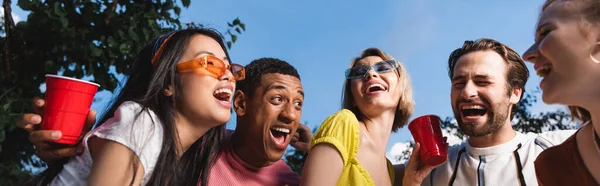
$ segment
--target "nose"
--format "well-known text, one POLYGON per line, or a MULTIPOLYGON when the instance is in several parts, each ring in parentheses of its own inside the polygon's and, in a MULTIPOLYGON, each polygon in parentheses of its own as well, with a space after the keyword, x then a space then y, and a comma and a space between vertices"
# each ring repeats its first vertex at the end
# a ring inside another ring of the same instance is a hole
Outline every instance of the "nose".
POLYGON ((526 50, 522 57, 524 61, 528 61, 534 63, 535 63, 539 56, 538 47, 538 45, 534 43, 530 48, 526 50))
POLYGON ((370 68, 368 72, 367 70, 367 73, 365 77, 366 79, 375 78, 373 77, 378 77, 379 75, 372 67, 371 70, 370 68))
POLYGON ((478 95, 477 91, 477 87, 474 83, 470 82, 468 82, 464 87, 462 91, 462 95, 464 99, 471 100, 476 99, 478 95))
POLYGON ((298 110, 296 109, 294 104, 290 102, 286 103, 282 111, 279 115, 279 120, 286 124, 291 124, 298 119, 299 115, 300 115, 298 110))
POLYGON ((219 78, 220 81, 234 81, 233 75, 230 70, 225 70, 225 73, 221 76, 219 78))

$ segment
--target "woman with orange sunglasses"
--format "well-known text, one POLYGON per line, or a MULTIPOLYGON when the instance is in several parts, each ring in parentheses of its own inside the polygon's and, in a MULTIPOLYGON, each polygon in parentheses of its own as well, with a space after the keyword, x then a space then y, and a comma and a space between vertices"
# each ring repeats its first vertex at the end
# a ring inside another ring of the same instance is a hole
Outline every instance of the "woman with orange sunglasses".
POLYGON ((128 76, 127 82, 94 130, 85 135, 82 142, 84 149, 83 154, 70 159, 65 165, 51 166, 43 173, 38 182, 44 185, 184 185, 202 180, 201 185, 206 185, 207 176, 225 129, 224 124, 231 118, 231 102, 236 80, 243 80, 245 76, 244 66, 230 63, 229 55, 219 33, 209 29, 190 29, 170 32, 155 39, 139 52, 128 76))

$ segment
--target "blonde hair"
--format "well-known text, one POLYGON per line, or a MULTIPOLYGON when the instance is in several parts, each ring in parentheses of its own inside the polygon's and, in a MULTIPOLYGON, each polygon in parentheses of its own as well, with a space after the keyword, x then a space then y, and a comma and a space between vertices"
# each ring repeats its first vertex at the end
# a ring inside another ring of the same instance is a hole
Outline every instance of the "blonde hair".
MULTIPOLYGON (((394 122, 392 127, 392 131, 396 132, 398 128, 402 127, 407 124, 408 120, 414 111, 415 104, 413 98, 412 92, 412 88, 408 74, 405 69, 403 64, 398 61, 398 65, 397 70, 399 77, 399 81, 398 88, 401 93, 400 98, 394 119, 394 122)), ((344 84, 342 100, 342 108, 350 110, 356 115, 358 116, 362 115, 359 110, 356 106, 351 90, 351 80, 346 79, 344 84)), ((350 67, 352 67, 359 61, 367 57, 371 56, 375 56, 380 57, 384 60, 393 60, 394 58, 377 48, 369 48, 364 50, 360 56, 356 58, 351 62, 350 67)))
MULTIPOLYGON (((577 2, 582 3, 577 6, 573 6, 568 8, 578 7, 578 13, 585 22, 594 25, 600 24, 600 1, 596 0, 547 0, 542 7, 542 11, 546 10, 550 5, 556 2, 563 1, 577 2)), ((577 106, 567 106, 571 114, 571 118, 585 122, 591 121, 591 115, 589 111, 581 107, 577 106)))

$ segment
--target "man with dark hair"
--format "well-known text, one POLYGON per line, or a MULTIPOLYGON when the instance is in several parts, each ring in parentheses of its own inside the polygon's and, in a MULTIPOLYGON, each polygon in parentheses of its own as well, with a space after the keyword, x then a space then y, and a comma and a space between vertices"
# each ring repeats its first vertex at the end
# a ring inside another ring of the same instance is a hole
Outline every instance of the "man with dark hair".
MULTIPOLYGON (((294 67, 284 61, 273 58, 261 58, 253 61, 245 67, 247 72, 245 80, 237 82, 233 105, 237 115, 236 129, 230 137, 223 142, 223 149, 211 171, 209 183, 213 185, 299 185, 300 177, 281 159, 300 124, 304 94, 299 75, 294 67)), ((305 127, 302 132, 304 136, 300 141, 293 145, 303 151, 308 151, 308 142, 313 134, 305 127)))
POLYGON ((414 153, 406 167, 403 185, 470 185, 538 185, 535 175, 534 160, 544 149, 561 143, 574 133, 574 131, 561 131, 538 134, 524 134, 514 131, 511 121, 514 115, 517 104, 523 96, 529 73, 527 68, 518 54, 506 45, 494 40, 485 38, 474 41, 465 41, 464 45, 451 53, 448 62, 449 67, 448 73, 452 83, 451 88, 451 101, 454 114, 460 129, 469 138, 460 144, 449 147, 448 152, 448 161, 436 168, 429 166, 423 166, 418 153, 414 153))
MULTIPOLYGON (((228 135, 221 144, 221 148, 214 165, 211 169, 208 182, 211 185, 243 185, 247 186, 260 185, 299 185, 300 176, 292 170, 282 159, 282 158, 289 143, 298 150, 307 152, 312 134, 308 128, 300 123, 304 93, 297 70, 287 62, 273 58, 261 58, 253 61, 245 67, 247 72, 245 80, 237 82, 233 108, 237 115, 236 131, 227 130, 228 135)), ((68 157, 80 154, 76 147, 62 148, 51 147, 42 145, 53 140, 52 131, 33 131, 29 138, 37 148, 36 154, 48 162, 63 157, 68 157)), ((33 126, 40 123, 41 116, 33 114, 24 114, 18 125, 31 131, 33 126)), ((35 108, 43 108, 43 99, 34 99, 35 108)), ((90 114, 86 125, 93 126, 95 114, 90 114)))

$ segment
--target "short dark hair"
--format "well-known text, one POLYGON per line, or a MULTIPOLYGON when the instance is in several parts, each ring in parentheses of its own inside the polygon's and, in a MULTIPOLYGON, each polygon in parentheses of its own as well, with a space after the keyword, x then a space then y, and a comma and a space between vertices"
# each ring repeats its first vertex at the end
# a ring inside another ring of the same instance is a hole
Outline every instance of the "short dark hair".
MULTIPOLYGON (((508 87, 508 93, 509 93, 516 88, 520 88, 522 92, 520 99, 521 100, 525 93, 525 85, 529 77, 529 72, 525 64, 519 54, 509 47, 495 40, 487 38, 482 38, 475 41, 468 40, 464 42, 463 46, 453 51, 450 55, 448 61, 448 74, 451 80, 453 78, 455 66, 459 58, 469 53, 479 51, 493 51, 499 54, 507 63, 508 67, 506 76, 508 87)), ((512 106, 510 118, 512 121, 517 108, 516 104, 512 106)))
POLYGON ((261 81, 261 77, 266 74, 273 73, 278 73, 284 75, 288 75, 296 77, 300 80, 300 76, 295 68, 287 62, 276 58, 270 58, 266 57, 253 60, 252 62, 245 66, 246 74, 245 79, 241 81, 237 81, 236 87, 249 97, 253 96, 256 90, 256 88, 260 86, 261 81))

